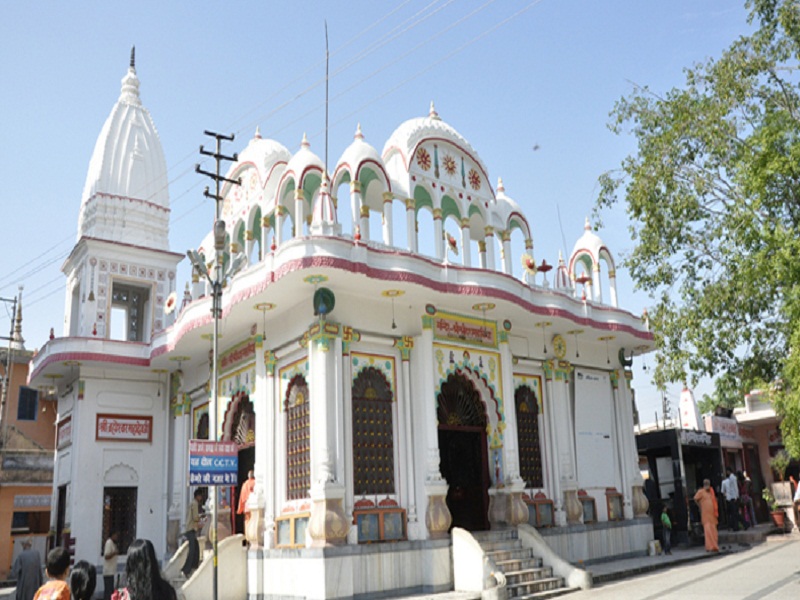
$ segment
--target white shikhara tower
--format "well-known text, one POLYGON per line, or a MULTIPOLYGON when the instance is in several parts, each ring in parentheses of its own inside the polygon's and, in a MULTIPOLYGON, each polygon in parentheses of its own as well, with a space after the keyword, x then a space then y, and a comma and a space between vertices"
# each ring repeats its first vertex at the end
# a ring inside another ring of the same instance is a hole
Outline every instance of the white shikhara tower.
POLYGON ((67 281, 64 336, 73 337, 93 337, 141 342, 150 342, 152 332, 163 328, 164 303, 175 284, 175 266, 183 256, 169 252, 169 199, 166 163, 157 130, 149 112, 142 104, 139 94, 139 80, 136 75, 134 50, 132 50, 130 66, 121 83, 121 92, 98 137, 90 163, 83 192, 79 216, 77 242, 63 268, 67 281))

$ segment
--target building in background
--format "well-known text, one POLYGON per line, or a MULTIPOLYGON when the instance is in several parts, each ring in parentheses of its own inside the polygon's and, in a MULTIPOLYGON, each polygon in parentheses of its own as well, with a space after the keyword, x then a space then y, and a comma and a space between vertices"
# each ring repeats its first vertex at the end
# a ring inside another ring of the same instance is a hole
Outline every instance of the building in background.
POLYGON ((27 386, 28 368, 34 353, 25 349, 22 333, 21 293, 10 342, 7 347, 0 348, 0 376, 9 375, 0 422, 0 541, 0 581, 7 580, 13 560, 21 549, 21 541, 29 538, 44 560, 46 554, 50 521, 55 437, 56 399, 54 391, 55 376, 44 380, 36 388, 27 386))

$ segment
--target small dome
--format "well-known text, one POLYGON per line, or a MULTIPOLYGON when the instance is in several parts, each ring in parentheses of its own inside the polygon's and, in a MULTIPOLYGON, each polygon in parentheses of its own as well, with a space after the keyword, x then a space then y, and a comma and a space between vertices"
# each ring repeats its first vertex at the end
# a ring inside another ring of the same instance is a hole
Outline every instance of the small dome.
POLYGON ((238 154, 238 164, 249 162, 255 165, 259 170, 262 180, 265 181, 272 171, 276 163, 282 162, 287 163, 291 160, 292 156, 290 152, 285 146, 274 140, 262 138, 259 130, 257 130, 255 135, 248 143, 245 149, 238 154))
POLYGON ((310 150, 310 144, 304 133, 300 150, 292 156, 288 163, 284 172, 287 176, 290 174, 294 175, 296 187, 299 188, 303 186, 303 182, 306 175, 309 171, 317 171, 321 173, 325 171, 325 166, 322 160, 310 150))
POLYGON ((592 263, 598 263, 602 251, 608 252, 602 240, 597 234, 593 232, 588 216, 585 221, 584 233, 575 243, 571 256, 570 263, 574 261, 577 254, 588 253, 592 259, 592 263))
POLYGON ((527 239, 531 239, 532 235, 529 225, 521 207, 515 200, 506 195, 505 189, 502 178, 498 178, 497 192, 495 196, 496 200, 495 213, 498 217, 500 222, 495 225, 504 229, 510 229, 514 227, 519 227, 527 239))
POLYGON ((337 163, 333 176, 333 185, 332 189, 336 189, 345 173, 349 173, 352 180, 358 179, 361 167, 366 163, 371 163, 385 175, 388 186, 389 184, 382 158, 376 149, 364 140, 364 136, 359 122, 353 141, 342 154, 337 163))
POLYGON ((467 140, 452 127, 441 119, 431 102, 431 108, 428 116, 408 120, 401 124, 392 134, 384 146, 382 153, 383 160, 387 165, 392 155, 398 151, 401 155, 407 171, 409 167, 411 158, 421 142, 429 138, 438 138, 446 140, 461 148, 475 161, 485 174, 489 173, 484 164, 475 150, 467 140))

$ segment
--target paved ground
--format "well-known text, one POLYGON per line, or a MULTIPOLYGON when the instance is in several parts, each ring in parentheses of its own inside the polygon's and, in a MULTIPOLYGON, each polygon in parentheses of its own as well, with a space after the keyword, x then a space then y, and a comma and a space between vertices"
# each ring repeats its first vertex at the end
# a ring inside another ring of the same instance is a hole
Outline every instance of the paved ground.
MULTIPOLYGON (((677 566, 708 562, 712 571, 735 569, 726 580, 734 580, 744 573, 750 583, 755 580, 753 576, 764 573, 776 567, 775 557, 786 558, 788 551, 800 558, 800 535, 797 531, 784 535, 769 535, 772 527, 761 525, 753 531, 733 533, 720 531, 720 554, 708 554, 702 546, 673 548, 672 555, 647 556, 611 561, 590 565, 584 568, 592 573, 596 589, 572 594, 566 597, 578 600, 583 597, 600 598, 646 597, 637 594, 633 596, 619 590, 620 580, 630 580, 644 574, 658 572, 674 584, 675 574, 685 570, 675 570, 677 566), (764 568, 754 573, 753 564, 757 558, 764 558, 764 568)), ((452 592, 444 594, 420 594, 409 596, 401 600, 465 600, 475 595, 452 592)), ((791 577, 797 578, 797 566, 778 576, 777 581, 789 586, 791 577)), ((793 596, 783 596, 784 590, 770 590, 770 598, 800 597, 800 590, 796 585, 791 588, 793 596)), ((14 588, 0 588, 0 600, 14 598, 14 588)), ((717 596, 731 598, 748 598, 752 600, 763 597, 744 593, 737 595, 717 596)), ((690 598, 685 588, 676 597, 690 598)), ((653 583, 657 588, 665 592, 664 583, 653 583)), ((706 600, 715 595, 706 593, 706 600)))

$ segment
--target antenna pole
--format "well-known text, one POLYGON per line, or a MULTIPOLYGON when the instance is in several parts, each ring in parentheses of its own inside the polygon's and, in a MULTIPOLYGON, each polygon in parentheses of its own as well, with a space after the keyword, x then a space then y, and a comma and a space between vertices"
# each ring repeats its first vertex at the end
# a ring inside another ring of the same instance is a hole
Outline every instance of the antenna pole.
POLYGON ((327 19, 324 23, 325 24, 326 60, 325 94, 325 175, 326 181, 328 176, 328 143, 329 121, 329 51, 328 36, 327 19))

